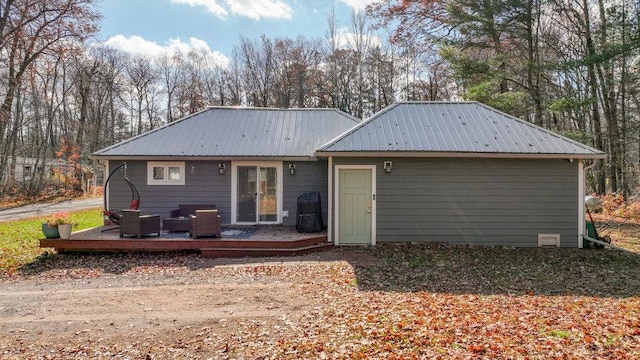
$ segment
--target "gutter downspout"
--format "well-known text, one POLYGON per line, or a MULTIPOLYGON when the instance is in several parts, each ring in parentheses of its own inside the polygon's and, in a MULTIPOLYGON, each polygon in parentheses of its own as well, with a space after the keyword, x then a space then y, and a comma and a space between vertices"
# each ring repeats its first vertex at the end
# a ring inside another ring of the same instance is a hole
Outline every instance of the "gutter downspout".
MULTIPOLYGON (((633 254, 637 254, 635 252, 625 249, 597 239, 588 236, 583 233, 579 241, 579 247, 582 248, 583 246, 583 240, 585 239, 591 242, 599 244, 603 246, 611 248, 617 250, 633 254)), ((586 179, 586 172, 596 166, 595 160, 593 163, 589 165, 584 167, 582 173, 583 180, 586 179)), ((582 195, 582 206, 584 210, 584 195, 582 195)), ((584 211, 582 211, 581 217, 583 220, 584 225, 584 211)), ((583 232, 587 227, 583 227, 581 231, 583 232)))
MULTIPOLYGON (((584 167, 583 170, 586 175, 586 171, 587 171, 595 167, 596 164, 595 161, 593 163, 589 165, 584 167)), ((583 163, 584 165, 584 162, 583 163)))
POLYGON ((630 253, 636 255, 638 254, 634 252, 627 249, 622 248, 600 240, 592 238, 588 236, 584 236, 585 239, 592 242, 602 245, 602 246, 611 248, 617 250, 630 253))

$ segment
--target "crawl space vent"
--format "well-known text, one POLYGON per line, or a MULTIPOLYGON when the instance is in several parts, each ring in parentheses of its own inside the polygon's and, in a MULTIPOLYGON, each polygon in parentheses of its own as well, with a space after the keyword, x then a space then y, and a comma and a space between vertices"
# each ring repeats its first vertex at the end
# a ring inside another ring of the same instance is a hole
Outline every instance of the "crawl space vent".
POLYGON ((538 234, 538 246, 541 247, 559 247, 560 245, 560 234, 538 234))

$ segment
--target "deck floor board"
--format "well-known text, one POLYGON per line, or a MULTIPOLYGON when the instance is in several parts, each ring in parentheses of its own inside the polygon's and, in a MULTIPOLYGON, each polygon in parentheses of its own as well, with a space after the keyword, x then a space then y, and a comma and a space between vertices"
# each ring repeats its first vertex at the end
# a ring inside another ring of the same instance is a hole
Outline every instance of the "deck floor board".
POLYGON ((40 239, 40 248, 53 248, 59 252, 78 252, 82 251, 103 252, 130 251, 169 251, 192 250, 201 251, 207 249, 206 253, 210 256, 215 253, 210 250, 215 249, 220 256, 231 257, 255 256, 262 254, 270 256, 283 256, 300 253, 308 249, 323 249, 331 247, 327 240, 326 232, 318 233, 298 233, 291 227, 257 227, 248 232, 249 236, 245 238, 213 238, 202 238, 194 239, 190 238, 188 233, 174 233, 162 232, 160 236, 150 236, 142 238, 120 238, 118 230, 107 226, 85 230, 73 233, 70 239, 40 239))

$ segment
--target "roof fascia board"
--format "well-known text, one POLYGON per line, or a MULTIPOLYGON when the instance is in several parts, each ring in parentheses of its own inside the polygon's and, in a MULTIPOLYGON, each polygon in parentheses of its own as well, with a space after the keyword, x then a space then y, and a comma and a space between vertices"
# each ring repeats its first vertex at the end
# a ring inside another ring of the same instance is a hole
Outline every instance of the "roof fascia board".
POLYGON ((208 156, 134 156, 130 155, 126 156, 106 156, 92 155, 89 159, 96 160, 129 160, 152 161, 184 161, 188 160, 191 161, 195 160, 200 161, 273 161, 319 161, 318 157, 314 156, 310 157, 297 156, 291 157, 262 157, 254 156, 250 157, 208 156))
POLYGON ((606 158, 606 154, 531 154, 509 153, 475 153, 453 152, 363 152, 327 152, 317 151, 315 156, 322 157, 377 157, 416 158, 495 158, 518 159, 516 158, 527 159, 590 159, 597 160, 606 158))

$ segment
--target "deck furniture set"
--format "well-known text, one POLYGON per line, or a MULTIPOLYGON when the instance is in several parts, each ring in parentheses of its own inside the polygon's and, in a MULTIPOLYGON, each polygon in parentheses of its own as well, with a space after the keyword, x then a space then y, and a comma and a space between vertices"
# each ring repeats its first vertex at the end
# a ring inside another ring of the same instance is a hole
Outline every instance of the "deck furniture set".
POLYGON ((195 239, 201 237, 221 237, 221 232, 220 227, 221 223, 220 218, 214 204, 181 204, 178 208, 170 212, 170 217, 161 220, 160 215, 142 215, 139 210, 123 210, 120 219, 120 237, 128 237, 133 236, 141 238, 147 235, 155 235, 160 236, 161 230, 181 232, 189 232, 191 237, 195 239))

